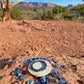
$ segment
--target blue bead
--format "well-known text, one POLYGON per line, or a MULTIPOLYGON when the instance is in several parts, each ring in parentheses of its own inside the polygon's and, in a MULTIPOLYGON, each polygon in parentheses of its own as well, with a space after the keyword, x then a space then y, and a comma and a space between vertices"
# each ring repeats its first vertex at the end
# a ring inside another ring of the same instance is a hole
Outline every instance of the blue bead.
POLYGON ((32 58, 32 60, 36 60, 36 58, 32 58))
POLYGON ((41 78, 40 81, 41 83, 46 82, 46 78, 41 78))
POLYGON ((34 84, 34 81, 29 81, 29 84, 34 84))
POLYGON ((15 71, 13 71, 12 74, 13 75, 17 76, 19 74, 15 71))
POLYGON ((61 79, 59 80, 61 84, 62 83, 65 81, 61 79))
POLYGON ((29 81, 27 81, 27 84, 29 84, 29 81))
POLYGON ((45 84, 48 84, 49 83, 49 79, 47 79, 45 84))
POLYGON ((41 84, 47 84, 45 82, 41 84))
POLYGON ((58 68, 59 68, 59 65, 58 64, 53 67, 58 68))
POLYGON ((39 59, 39 57, 36 58, 39 59))
POLYGON ((64 84, 68 84, 66 81, 64 84))
POLYGON ((45 64, 45 67, 47 67, 47 64, 45 64))
POLYGON ((53 74, 52 76, 55 77, 57 76, 53 74))
POLYGON ((55 64, 52 60, 51 64, 55 64))
POLYGON ((59 83, 59 81, 60 80, 56 79, 56 83, 59 83))
POLYGON ((27 61, 22 62, 25 64, 29 62, 27 61))
POLYGON ((60 83, 63 83, 65 80, 65 78, 62 78, 58 76, 58 79, 60 83))
POLYGON ((57 61, 53 60, 54 63, 59 63, 57 61))
POLYGON ((38 83, 37 81, 37 84, 41 84, 40 80, 38 83))
POLYGON ((66 66, 64 65, 61 67, 66 68, 66 66))
POLYGON ((58 76, 58 73, 54 70, 49 73, 54 77, 58 76))
POLYGON ((29 59, 29 62, 32 62, 32 59, 29 59))
POLYGON ((48 62, 48 59, 47 58, 43 58, 43 60, 47 60, 48 62))
POLYGON ((49 79, 50 78, 47 74, 46 77, 46 79, 49 79))
POLYGON ((18 62, 22 63, 25 61, 22 60, 18 62))
POLYGON ((16 79, 19 80, 21 78, 18 76, 16 76, 16 79))
POLYGON ((21 76, 21 73, 18 73, 18 76, 21 76))
POLYGON ((61 65, 60 69, 61 69, 65 68, 66 70, 66 66, 65 65, 61 65))
POLYGON ((15 71, 18 72, 20 71, 20 68, 19 68, 15 71))
POLYGON ((42 60, 42 58, 38 58, 40 57, 36 58, 36 60, 42 60))
POLYGON ((22 67, 22 65, 19 65, 19 67, 22 67))
POLYGON ((58 79, 61 80, 61 77, 58 76, 58 79))
POLYGON ((61 79, 65 81, 65 78, 63 78, 61 79))
POLYGON ((26 77, 22 75, 19 76, 21 80, 25 79, 26 77))

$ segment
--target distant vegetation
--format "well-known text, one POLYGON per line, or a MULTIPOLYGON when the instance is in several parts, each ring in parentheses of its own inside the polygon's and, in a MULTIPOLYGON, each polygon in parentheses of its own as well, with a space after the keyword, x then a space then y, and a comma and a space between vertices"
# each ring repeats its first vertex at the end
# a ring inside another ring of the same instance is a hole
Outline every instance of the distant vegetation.
MULTIPOLYGON (((74 21, 79 22, 84 22, 84 6, 80 5, 78 5, 75 7, 69 10, 68 7, 57 6, 56 4, 56 7, 52 9, 44 8, 45 7, 39 8, 30 8, 23 5, 15 5, 17 6, 13 7, 10 13, 12 19, 17 20, 26 20, 24 19, 29 20, 60 20, 61 19, 74 21)), ((1 8, 0 9, 0 21, 2 18, 2 13, 3 15, 1 8)))
POLYGON ((61 19, 74 21, 79 22, 84 22, 84 6, 80 5, 77 5, 77 6, 69 10, 68 7, 65 7, 57 6, 51 10, 50 10, 46 13, 44 13, 41 17, 41 19, 54 20, 60 20, 61 19))
POLYGON ((17 20, 21 20, 22 18, 21 17, 22 13, 17 9, 13 9, 10 11, 10 15, 12 19, 17 20))
POLYGON ((0 9, 0 20, 2 20, 2 17, 3 13, 1 7, 0 9))

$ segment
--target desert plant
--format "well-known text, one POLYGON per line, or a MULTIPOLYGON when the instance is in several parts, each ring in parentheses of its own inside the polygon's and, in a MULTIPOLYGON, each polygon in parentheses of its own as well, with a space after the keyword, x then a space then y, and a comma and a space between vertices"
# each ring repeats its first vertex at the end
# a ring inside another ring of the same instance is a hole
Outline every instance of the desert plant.
POLYGON ((12 11, 11 9, 10 15, 12 19, 14 19, 19 20, 21 17, 22 13, 17 9, 13 9, 12 11))
POLYGON ((1 8, 0 9, 0 20, 2 20, 3 16, 3 12, 1 8))

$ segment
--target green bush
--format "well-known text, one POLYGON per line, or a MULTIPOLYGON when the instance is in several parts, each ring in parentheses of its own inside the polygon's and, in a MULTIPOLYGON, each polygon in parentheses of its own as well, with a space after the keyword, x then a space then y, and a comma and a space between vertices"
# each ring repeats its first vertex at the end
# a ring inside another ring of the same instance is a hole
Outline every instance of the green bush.
POLYGON ((47 20, 45 19, 49 20, 53 20, 54 18, 54 16, 51 10, 47 11, 49 12, 43 14, 41 17, 42 20, 47 20))
POLYGON ((73 20, 75 16, 76 15, 64 15, 64 19, 73 20))
POLYGON ((56 7, 52 9, 52 13, 55 14, 59 14, 57 15, 62 14, 67 14, 68 16, 69 12, 69 11, 68 7, 57 6, 56 4, 56 7))
POLYGON ((2 20, 3 16, 3 12, 1 8, 0 9, 0 20, 2 20))
POLYGON ((11 10, 10 14, 11 18, 16 20, 20 20, 21 18, 22 13, 17 9, 12 9, 14 10, 11 10))

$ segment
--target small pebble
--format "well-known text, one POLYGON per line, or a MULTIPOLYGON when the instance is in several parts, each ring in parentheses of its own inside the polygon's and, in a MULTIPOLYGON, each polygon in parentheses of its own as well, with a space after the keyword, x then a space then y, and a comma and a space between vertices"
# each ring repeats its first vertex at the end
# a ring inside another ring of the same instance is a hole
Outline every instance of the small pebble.
POLYGON ((30 54, 27 55, 30 56, 30 54))
POLYGON ((21 56, 25 56, 25 54, 21 54, 21 56))

